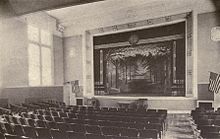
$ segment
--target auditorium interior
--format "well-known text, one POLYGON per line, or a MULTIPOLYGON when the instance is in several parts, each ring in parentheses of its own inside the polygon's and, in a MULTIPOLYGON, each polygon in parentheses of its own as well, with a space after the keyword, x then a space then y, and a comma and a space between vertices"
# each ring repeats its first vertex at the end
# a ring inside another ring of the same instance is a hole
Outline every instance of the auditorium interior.
POLYGON ((220 78, 220 1, 216 0, 80 0, 1 0, 0 5, 0 139, 220 139, 220 78))

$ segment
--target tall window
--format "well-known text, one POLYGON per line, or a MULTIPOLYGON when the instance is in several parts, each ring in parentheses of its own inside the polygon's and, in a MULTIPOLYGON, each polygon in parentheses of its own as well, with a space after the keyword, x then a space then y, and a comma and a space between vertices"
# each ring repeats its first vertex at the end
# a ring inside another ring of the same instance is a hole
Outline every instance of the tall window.
POLYGON ((37 28, 29 25, 28 28, 28 36, 29 40, 28 53, 29 73, 28 75, 29 77, 29 85, 32 86, 51 85, 52 85, 52 36, 48 31, 37 28))

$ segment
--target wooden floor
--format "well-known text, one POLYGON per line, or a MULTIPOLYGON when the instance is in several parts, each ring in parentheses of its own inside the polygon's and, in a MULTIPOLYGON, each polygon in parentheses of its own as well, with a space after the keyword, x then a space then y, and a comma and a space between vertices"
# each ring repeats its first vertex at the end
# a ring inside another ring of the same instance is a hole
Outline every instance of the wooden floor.
POLYGON ((164 139, 197 139, 194 137, 194 133, 192 127, 191 128, 190 115, 188 114, 168 114, 168 118, 167 116, 168 122, 168 128, 165 136, 164 139))

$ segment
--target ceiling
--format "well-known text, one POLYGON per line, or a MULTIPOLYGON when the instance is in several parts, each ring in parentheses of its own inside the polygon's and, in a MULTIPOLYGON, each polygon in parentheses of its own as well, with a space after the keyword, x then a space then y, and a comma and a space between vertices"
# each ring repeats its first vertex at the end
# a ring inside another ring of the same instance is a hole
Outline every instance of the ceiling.
POLYGON ((39 11, 45 10, 54 9, 60 8, 68 6, 73 6, 80 5, 94 2, 101 1, 103 0, 0 0, 0 16, 10 17, 22 15, 39 11))
POLYGON ((104 1, 103 1, 81 5, 68 7, 49 11, 47 11, 47 13, 57 19, 60 24, 66 27, 73 25, 77 22, 81 23, 88 22, 88 19, 91 19, 91 22, 95 22, 96 23, 100 21, 101 23, 107 15, 110 18, 115 18, 123 16, 123 15, 129 18, 134 17, 138 14, 142 14, 139 12, 146 12, 146 15, 155 14, 155 13, 160 14, 164 11, 169 11, 183 9, 191 9, 195 10, 199 13, 202 13, 216 11, 219 4, 219 2, 214 0, 106 0, 104 1))

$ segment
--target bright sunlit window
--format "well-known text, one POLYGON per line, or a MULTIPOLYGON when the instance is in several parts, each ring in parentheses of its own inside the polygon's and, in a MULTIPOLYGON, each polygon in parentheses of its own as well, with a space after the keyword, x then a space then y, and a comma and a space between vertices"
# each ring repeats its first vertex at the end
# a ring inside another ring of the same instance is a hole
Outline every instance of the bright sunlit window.
POLYGON ((37 28, 29 25, 28 28, 28 37, 29 41, 28 52, 29 74, 28 73, 29 79, 29 85, 32 86, 39 86, 52 85, 52 35, 48 31, 37 28))

